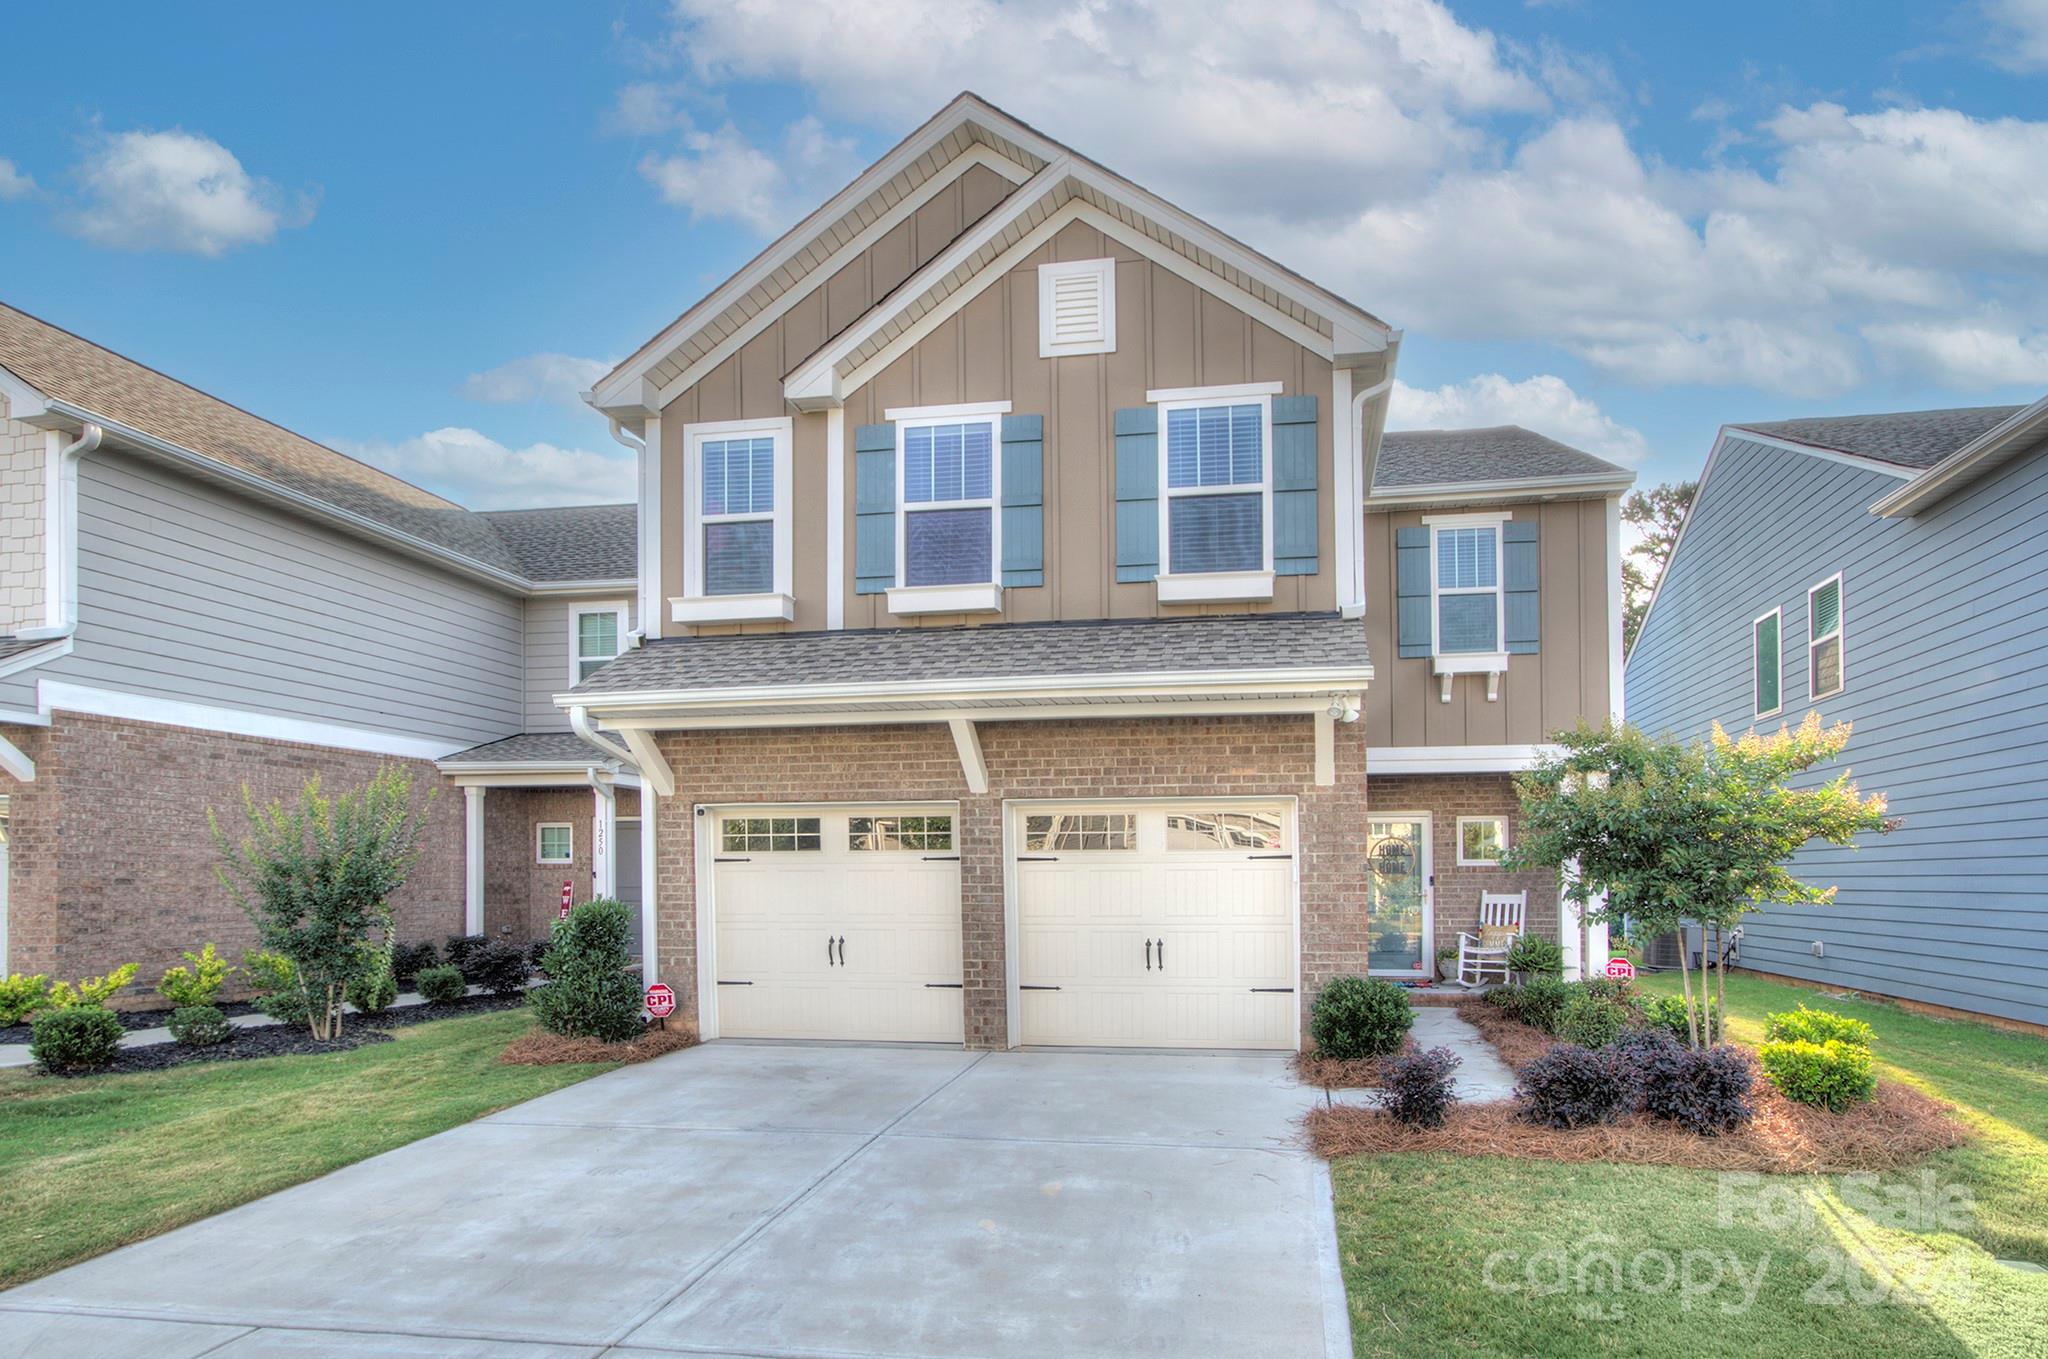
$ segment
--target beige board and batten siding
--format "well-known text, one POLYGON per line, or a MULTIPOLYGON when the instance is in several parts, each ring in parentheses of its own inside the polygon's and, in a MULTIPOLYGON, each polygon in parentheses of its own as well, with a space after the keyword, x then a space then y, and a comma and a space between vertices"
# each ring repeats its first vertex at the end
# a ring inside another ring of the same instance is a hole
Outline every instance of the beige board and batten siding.
POLYGON ((1376 673, 1365 697, 1365 721, 1378 746, 1535 745, 1584 718, 1598 724, 1610 713, 1610 649, 1608 575, 1607 499, 1581 499, 1505 505, 1516 520, 1535 519, 1538 526, 1539 590, 1539 651, 1534 655, 1512 655, 1496 701, 1488 701, 1484 675, 1456 675, 1449 704, 1441 701, 1441 683, 1429 658, 1401 658, 1396 644, 1395 533, 1399 528, 1421 525, 1428 510, 1368 511, 1365 515, 1368 642, 1376 673))
POLYGON ((621 589, 584 596, 537 596, 526 599, 524 614, 525 638, 524 732, 565 731, 570 729, 567 713, 553 704, 553 697, 572 687, 571 619, 574 609, 604 605, 622 605, 628 621, 620 636, 621 647, 626 646, 624 631, 639 627, 637 591, 631 585, 621 589))
MULTIPOLYGON (((682 596, 685 522, 684 437, 687 424, 796 415, 792 450, 795 497, 792 507, 794 622, 696 628, 699 633, 819 630, 826 626, 826 416, 797 414, 783 398, 782 377, 799 363, 860 318, 1007 196, 1013 186, 995 171, 979 164, 965 171, 859 255, 805 295, 768 326, 663 408, 660 422, 662 507, 661 600, 682 596)), ((851 486, 851 423, 849 419, 848 474, 851 486)))

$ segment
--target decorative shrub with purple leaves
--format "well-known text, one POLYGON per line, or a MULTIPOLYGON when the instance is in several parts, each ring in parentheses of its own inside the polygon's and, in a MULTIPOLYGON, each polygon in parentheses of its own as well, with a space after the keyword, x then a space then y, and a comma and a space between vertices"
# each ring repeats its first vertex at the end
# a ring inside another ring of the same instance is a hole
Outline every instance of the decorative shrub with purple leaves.
POLYGON ((1596 1052, 1564 1042, 1523 1066, 1515 1087, 1523 1118, 1554 1128, 1571 1129, 1613 1121, 1631 1100, 1631 1083, 1621 1064, 1607 1051, 1596 1052))
POLYGON ((1442 1126, 1447 1112, 1456 1102, 1453 1073, 1463 1060, 1448 1048, 1439 1046, 1423 1052, 1406 1054, 1387 1063, 1383 1069, 1383 1084, 1374 1093, 1375 1102, 1399 1122, 1432 1129, 1442 1126))
POLYGON ((1725 1045, 1702 1051, 1693 1050, 1661 1031, 1640 1031, 1641 1039, 1616 1053, 1628 1065, 1635 1089, 1637 1106, 1651 1116, 1672 1122, 1698 1136, 1715 1136, 1740 1129, 1752 1119, 1754 1111, 1747 1099, 1755 1080, 1752 1066, 1739 1050, 1725 1045))

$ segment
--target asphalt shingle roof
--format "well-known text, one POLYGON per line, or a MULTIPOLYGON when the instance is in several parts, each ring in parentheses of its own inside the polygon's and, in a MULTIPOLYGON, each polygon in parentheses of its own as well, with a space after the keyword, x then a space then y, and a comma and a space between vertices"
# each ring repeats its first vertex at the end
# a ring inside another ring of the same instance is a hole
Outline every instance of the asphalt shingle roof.
POLYGON ((1375 492, 1411 487, 1467 484, 1623 472, 1619 466, 1519 426, 1508 425, 1488 428, 1445 430, 1390 430, 1384 433, 1374 479, 1375 492))
POLYGON ((489 763, 493 764, 566 763, 589 765, 615 764, 571 732, 522 733, 442 757, 442 764, 489 763))
POLYGON ((534 581, 608 580, 629 579, 637 575, 637 506, 625 504, 490 511, 480 513, 520 562, 524 574, 534 581))
POLYGON ((1117 620, 660 639, 624 653, 573 690, 578 695, 697 689, 990 679, 1014 677, 1253 670, 1281 674, 1291 670, 1366 669, 1370 661, 1363 622, 1329 614, 1241 615, 1165 620, 1117 620))
POLYGON ((1744 424, 1730 427, 1919 469, 1930 467, 2024 409, 2019 406, 1994 406, 1796 419, 1744 424))

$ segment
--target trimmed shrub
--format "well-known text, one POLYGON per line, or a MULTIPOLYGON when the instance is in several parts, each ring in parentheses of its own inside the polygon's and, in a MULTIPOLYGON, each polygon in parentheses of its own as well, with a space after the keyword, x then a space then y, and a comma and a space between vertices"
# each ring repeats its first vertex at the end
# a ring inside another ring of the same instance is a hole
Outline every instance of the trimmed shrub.
POLYGON ((1456 1103, 1453 1073, 1462 1060, 1445 1046, 1423 1052, 1404 1055, 1385 1064, 1382 1087, 1375 1092, 1374 1099, 1390 1116, 1403 1123, 1432 1128, 1443 1126, 1446 1112, 1456 1103))
POLYGON ((43 1011, 35 1017, 29 1050, 32 1057, 50 1073, 67 1074, 97 1070, 110 1065, 118 1053, 124 1031, 117 1017, 99 1005, 75 1005, 43 1011))
POLYGON ((1317 996, 1311 1011, 1311 1033, 1320 1054, 1341 1060, 1352 1060, 1398 1052, 1413 1022, 1412 1004, 1403 990, 1386 980, 1351 976, 1332 979, 1317 996))
POLYGON ((473 983, 481 986, 492 995, 503 998, 524 994, 530 977, 530 970, 526 948, 502 941, 494 941, 471 955, 470 967, 465 975, 473 983))
POLYGON ((1554 1128, 1571 1129, 1612 1121, 1625 1107, 1630 1097, 1630 1082, 1620 1066, 1608 1053, 1589 1051, 1573 1044, 1560 1044, 1522 1067, 1515 1089, 1523 1118, 1554 1128))
POLYGON ((0 1027, 10 1027, 20 1023, 32 1013, 45 1007, 48 1003, 49 987, 46 976, 42 974, 30 975, 14 974, 0 980, 0 1027))
POLYGON ((1737 1130, 1750 1122, 1754 1111, 1747 1098, 1753 1086, 1753 1069, 1740 1050, 1724 1045, 1699 1052, 1670 1039, 1654 1061, 1639 1064, 1635 1071, 1640 1108, 1651 1116, 1673 1122, 1699 1136, 1715 1136, 1737 1130))
POLYGON ((1868 1023, 1822 1010, 1810 1009, 1803 1004, 1793 1011, 1768 1014, 1765 1036, 1767 1041, 1799 1041, 1822 1044, 1832 1041, 1868 1048, 1873 1044, 1874 1032, 1868 1023))
MULTIPOLYGON (((1664 995, 1647 998, 1643 1008, 1645 1020, 1649 1025, 1663 1029, 1682 1042, 1689 1041, 1687 1010, 1683 997, 1664 995)), ((1716 1020, 1714 1027, 1718 1031, 1718 1012, 1715 1001, 1710 997, 1693 1003, 1693 1013, 1699 1022, 1704 1037, 1708 1017, 1712 1017, 1716 1020)))
POLYGON ((449 935, 444 947, 445 962, 461 971, 466 979, 474 983, 480 980, 471 974, 474 958, 489 946, 490 941, 486 935, 449 935))
POLYGON ((258 1010, 282 1023, 294 1026, 308 1022, 309 1007, 298 981, 296 967, 289 958, 277 953, 258 951, 244 955, 241 968, 256 994, 255 1003, 258 1010))
POLYGON ((1575 988, 1557 1015, 1555 1033, 1565 1041, 1590 1049, 1605 1048, 1621 1035, 1631 1012, 1623 1005, 1582 988, 1575 988))
POLYGON ((401 982, 409 982, 416 978, 420 972, 438 965, 440 960, 435 945, 430 941, 400 942, 394 945, 391 956, 391 971, 394 978, 401 982))
POLYGON ((345 999, 363 1014, 379 1014, 389 1009, 396 1000, 398 993, 398 984, 391 970, 380 963, 375 969, 360 976, 348 985, 345 999))
POLYGON ((1577 984, 1587 994, 1634 1009, 1640 1005, 1640 996, 1633 981, 1629 979, 1593 976, 1577 984))
POLYGON ((542 1028, 564 1037, 589 1037, 612 1043, 635 1037, 641 1032, 642 995, 638 978, 630 972, 631 916, 628 907, 613 899, 597 899, 574 906, 568 918, 557 923, 542 963, 550 982, 529 992, 528 1002, 542 1028))
POLYGON ((226 978, 234 969, 226 960, 218 956, 214 944, 209 941, 198 954, 186 950, 183 955, 189 965, 174 966, 164 973, 157 987, 158 993, 176 1008, 209 1007, 213 1005, 226 978))
POLYGON ((232 1033, 233 1027, 228 1019, 219 1009, 209 1005, 192 1005, 175 1008, 166 1024, 175 1041, 182 1045, 196 1047, 214 1046, 227 1041, 232 1033))
POLYGON ((1791 1040, 1765 1043, 1758 1048, 1758 1060, 1777 1088, 1790 1099, 1839 1113, 1874 1096, 1876 1080, 1869 1048, 1832 1039, 1824 1043, 1791 1040))
POLYGON ((459 968, 452 964, 445 964, 422 970, 414 980, 420 994, 428 1003, 445 1004, 457 1002, 466 997, 468 984, 459 968))
POLYGON ((103 1008, 108 999, 132 982, 139 969, 138 963, 126 964, 103 976, 83 979, 74 984, 60 981, 52 984, 49 991, 46 1008, 52 1010, 80 1007, 85 1008, 103 1008))
POLYGON ((1506 955, 1506 967, 1512 973, 1528 978, 1561 977, 1563 970, 1563 953, 1560 945, 1551 939, 1526 932, 1518 936, 1506 955))
POLYGON ((1554 1032, 1565 1005, 1575 994, 1571 985, 1552 977, 1539 977, 1516 989, 1519 993, 1507 1012, 1522 1022, 1547 1032, 1554 1032))
POLYGON ((526 953, 530 971, 545 971, 544 960, 552 945, 552 940, 546 938, 533 941, 527 946, 526 953))

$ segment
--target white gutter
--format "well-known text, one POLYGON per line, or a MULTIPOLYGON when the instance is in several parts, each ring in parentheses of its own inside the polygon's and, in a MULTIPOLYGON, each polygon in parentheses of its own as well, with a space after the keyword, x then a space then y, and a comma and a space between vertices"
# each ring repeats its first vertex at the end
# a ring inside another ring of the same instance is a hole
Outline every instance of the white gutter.
POLYGON ((1974 479, 1973 474, 1997 467, 2018 446, 2048 430, 2048 398, 2043 398, 1964 446, 1902 486, 1876 501, 1871 507, 1872 513, 1886 518, 1914 514, 1951 494, 1974 479))
POLYGON ((78 438, 57 450, 45 470, 46 493, 45 520, 46 626, 21 630, 15 635, 23 640, 60 640, 74 635, 77 625, 77 561, 76 470, 78 461, 101 447, 105 432, 101 423, 84 418, 78 438))
POLYGON ((587 709, 580 705, 569 707, 569 716, 572 729, 579 738, 611 759, 621 762, 625 767, 637 770, 638 766, 632 755, 623 747, 616 745, 608 738, 599 733, 591 723, 587 709))
POLYGON ((1386 509, 1455 500, 1469 500, 1526 498, 1531 495, 1573 493, 1619 493, 1627 490, 1635 484, 1635 474, 1623 472, 1588 474, 1464 483, 1451 483, 1393 488, 1382 494, 1368 495, 1367 509, 1386 509))

